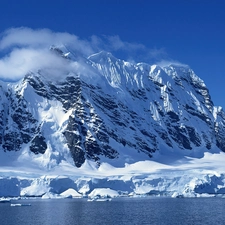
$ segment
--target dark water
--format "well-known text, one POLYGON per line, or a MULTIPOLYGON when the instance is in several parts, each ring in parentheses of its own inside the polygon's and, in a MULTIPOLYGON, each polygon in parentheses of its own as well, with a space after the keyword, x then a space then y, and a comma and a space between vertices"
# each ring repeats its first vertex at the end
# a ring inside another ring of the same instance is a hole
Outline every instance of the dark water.
POLYGON ((121 225, 119 224, 126 225, 132 224, 141 225, 147 224, 166 225, 180 225, 184 224, 201 225, 225 224, 225 199, 219 198, 185 198, 181 199, 163 198, 117 198, 119 199, 114 199, 110 202, 87 202, 87 199, 71 199, 49 200, 19 200, 14 203, 30 203, 32 206, 12 207, 7 203, 0 203, 0 225, 71 225, 75 224, 88 225, 121 225))

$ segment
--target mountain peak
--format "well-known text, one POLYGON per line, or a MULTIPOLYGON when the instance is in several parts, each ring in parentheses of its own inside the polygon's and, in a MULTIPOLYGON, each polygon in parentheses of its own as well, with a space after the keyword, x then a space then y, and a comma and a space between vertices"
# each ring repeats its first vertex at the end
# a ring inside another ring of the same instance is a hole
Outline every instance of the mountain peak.
POLYGON ((91 61, 96 62, 98 62, 107 60, 111 59, 109 60, 116 60, 116 59, 112 54, 112 53, 105 51, 100 51, 100 52, 93 54, 87 58, 91 61))
MULTIPOLYGON (((213 105, 208 91, 203 82, 189 67, 181 65, 172 65, 166 66, 150 65, 142 63, 132 64, 116 58, 109 52, 102 51, 82 60, 76 61, 72 58, 63 61, 66 70, 57 71, 56 82, 52 82, 45 70, 41 70, 30 74, 17 84, 2 85, 0 92, 0 133, 4 135, 0 136, 0 148, 4 151, 17 151, 35 161, 32 154, 39 158, 38 162, 55 165, 60 163, 64 160, 69 161, 73 160, 75 166, 80 167, 87 160, 94 161, 98 165, 104 162, 109 162, 118 166, 151 158, 157 153, 162 154, 169 151, 175 154, 193 156, 197 153, 205 151, 225 151, 225 130, 223 126, 225 119, 222 109, 213 111, 213 105)), ((67 48, 54 46, 50 49, 63 57, 69 52, 67 48)))

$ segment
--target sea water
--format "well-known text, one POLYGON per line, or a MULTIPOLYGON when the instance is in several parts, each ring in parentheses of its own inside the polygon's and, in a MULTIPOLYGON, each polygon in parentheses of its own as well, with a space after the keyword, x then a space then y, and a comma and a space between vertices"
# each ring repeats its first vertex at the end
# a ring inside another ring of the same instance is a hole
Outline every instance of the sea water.
POLYGON ((190 225, 210 225, 217 224, 215 225, 225 224, 225 199, 221 198, 166 198, 160 197, 158 198, 116 198, 111 201, 105 202, 101 202, 95 201, 91 202, 86 199, 37 199, 33 200, 29 199, 25 200, 19 200, 11 202, 21 204, 22 206, 13 207, 8 203, 0 203, 0 225, 74 225, 78 224, 83 225, 130 225, 128 224, 142 225, 146 224, 153 225, 190 225))

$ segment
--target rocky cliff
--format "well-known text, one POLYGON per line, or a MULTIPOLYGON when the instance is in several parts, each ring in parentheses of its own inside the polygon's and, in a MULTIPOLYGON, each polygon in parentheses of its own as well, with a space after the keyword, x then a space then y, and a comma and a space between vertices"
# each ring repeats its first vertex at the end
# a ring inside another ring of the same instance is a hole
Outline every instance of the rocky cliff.
POLYGON ((163 67, 141 63, 134 64, 115 58, 111 53, 101 52, 86 58, 76 57, 71 53, 65 52, 58 48, 51 48, 51 50, 60 57, 64 57, 66 61, 72 65, 69 72, 63 74, 56 79, 46 74, 46 70, 33 71, 25 75, 23 79, 16 83, 0 82, 0 151, 9 152, 17 152, 13 160, 28 158, 35 160, 41 159, 45 166, 58 164, 64 160, 73 162, 79 168, 87 159, 95 161, 97 165, 106 161, 116 165, 147 159, 167 153, 183 155, 188 155, 199 157, 202 153, 207 151, 212 152, 225 151, 225 116, 221 107, 214 107, 207 88, 203 81, 188 66, 174 65, 163 67))

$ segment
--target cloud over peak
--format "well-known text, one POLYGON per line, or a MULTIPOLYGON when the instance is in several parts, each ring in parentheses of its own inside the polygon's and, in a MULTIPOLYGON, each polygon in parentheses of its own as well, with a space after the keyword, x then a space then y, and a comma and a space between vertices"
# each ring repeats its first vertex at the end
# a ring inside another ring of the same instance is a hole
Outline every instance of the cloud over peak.
POLYGON ((58 32, 54 32, 48 29, 40 29, 34 30, 30 28, 22 27, 18 28, 13 28, 9 29, 2 33, 0 43, 0 47, 1 51, 3 49, 16 47, 25 48, 27 47, 32 48, 45 48, 50 46, 53 45, 59 46, 60 45, 67 45, 72 46, 78 50, 79 50, 86 54, 91 54, 93 51, 88 41, 82 40, 81 40, 75 35, 67 33, 58 32))
POLYGON ((114 54, 124 55, 126 60, 138 61, 144 59, 153 59, 158 60, 167 54, 164 49, 147 49, 143 44, 125 42, 121 40, 119 36, 105 36, 99 37, 94 35, 88 39, 84 40, 80 39, 78 36, 64 32, 54 32, 48 29, 33 29, 25 27, 20 27, 18 28, 12 28, 5 31, 0 35, 0 53, 7 53, 0 60, 0 79, 9 80, 18 80, 22 78, 30 71, 34 72, 40 69, 43 69, 51 74, 67 73, 71 68, 74 69, 72 65, 75 65, 49 50, 50 46, 66 46, 71 51, 78 53, 78 54, 86 57, 92 54, 103 50, 112 52, 114 54), (137 58, 141 55, 141 59, 137 58))

